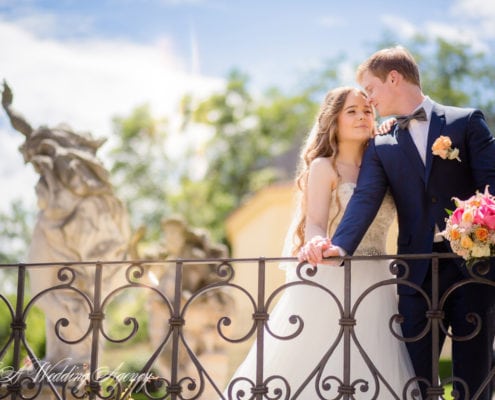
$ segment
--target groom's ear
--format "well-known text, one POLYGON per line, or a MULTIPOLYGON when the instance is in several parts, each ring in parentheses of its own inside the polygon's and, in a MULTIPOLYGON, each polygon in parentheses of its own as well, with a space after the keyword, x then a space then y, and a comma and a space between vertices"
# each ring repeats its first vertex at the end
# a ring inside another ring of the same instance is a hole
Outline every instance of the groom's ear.
POLYGON ((395 70, 391 70, 388 75, 387 78, 388 83, 389 83, 394 86, 398 86, 397 85, 400 81, 402 79, 402 75, 397 71, 395 70))

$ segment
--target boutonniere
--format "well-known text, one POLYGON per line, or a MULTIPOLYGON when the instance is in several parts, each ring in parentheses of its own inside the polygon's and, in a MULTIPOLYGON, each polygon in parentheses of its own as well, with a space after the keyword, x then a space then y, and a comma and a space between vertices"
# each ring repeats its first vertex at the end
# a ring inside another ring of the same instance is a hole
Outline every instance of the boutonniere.
POLYGON ((443 159, 447 159, 451 160, 455 159, 461 162, 461 160, 459 157, 459 148, 452 148, 452 142, 450 138, 446 136, 440 135, 435 141, 432 146, 432 151, 433 155, 437 155, 443 159))

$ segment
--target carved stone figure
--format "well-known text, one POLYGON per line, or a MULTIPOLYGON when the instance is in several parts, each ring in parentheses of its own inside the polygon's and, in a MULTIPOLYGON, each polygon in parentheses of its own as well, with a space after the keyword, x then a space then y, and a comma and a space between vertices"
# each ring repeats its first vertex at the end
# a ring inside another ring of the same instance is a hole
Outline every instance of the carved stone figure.
MULTIPOLYGON (((216 324, 221 317, 229 314, 233 309, 233 298, 221 290, 213 290, 199 294, 188 308, 184 330, 184 337, 190 349, 202 360, 203 364, 210 367, 210 373, 216 376, 218 383, 226 378, 228 361, 225 351, 225 342, 220 337, 216 329, 216 324)), ((174 260, 181 259, 187 260, 221 258, 228 257, 228 248, 221 244, 211 242, 208 232, 202 229, 189 227, 181 217, 170 217, 162 221, 162 245, 157 254, 148 254, 144 258, 171 260, 162 268, 156 268, 151 271, 153 275, 152 279, 158 287, 172 302, 174 298, 175 278, 175 265, 174 260)), ((188 262, 184 264, 182 276, 182 305, 186 302, 195 294, 206 286, 219 280, 215 264, 188 262)), ((164 338, 167 328, 164 324, 170 317, 159 296, 151 296, 148 303, 149 313, 149 332, 151 345, 155 349, 160 345, 164 338)), ((160 375, 169 377, 171 355, 169 346, 164 348, 155 365, 160 375)), ((181 349, 179 356, 179 366, 182 372, 194 376, 196 372, 190 358, 185 349, 181 349)), ((209 398, 207 391, 203 395, 209 398)), ((213 393, 209 394, 213 398, 213 393)))
MULTIPOLYGON (((170 260, 165 267, 150 269, 154 276, 153 282, 173 303, 175 288, 175 262, 176 258, 191 259, 219 258, 228 256, 227 248, 221 244, 211 243, 208 231, 190 228, 181 218, 172 217, 163 221, 163 243, 150 254, 141 255, 138 246, 145 233, 145 227, 139 227, 131 238, 128 215, 124 206, 114 194, 107 171, 95 153, 105 141, 93 138, 90 134, 76 133, 65 125, 33 129, 23 116, 12 108, 13 93, 5 82, 1 101, 13 127, 27 138, 20 149, 26 163, 31 163, 40 177, 36 189, 39 210, 26 263, 47 263, 141 259, 170 260)), ((81 295, 72 290, 48 290, 63 283, 56 274, 61 268, 48 266, 29 269, 32 296, 42 293, 36 303, 44 311, 46 318, 46 360, 53 368, 88 363, 91 347, 91 335, 81 341, 90 326, 89 309, 81 295), (62 338, 78 343, 65 343, 57 337, 55 324, 66 317, 70 324, 59 329, 62 338)), ((188 346, 210 370, 218 383, 226 378, 228 362, 223 348, 225 344, 216 331, 216 322, 233 310, 233 299, 221 290, 212 290, 200 294, 188 308, 184 336, 188 346)), ((197 262, 183 266, 182 305, 207 285, 219 279, 214 264, 197 262)), ((171 317, 160 296, 152 295, 148 300, 150 342, 155 350, 161 345, 171 317)), ((75 279, 72 286, 93 299, 94 267, 74 266, 75 279)), ((124 272, 119 265, 105 265, 103 269, 102 297, 124 281, 124 272)), ((162 377, 170 377, 171 350, 167 345, 154 366, 162 377)), ((184 348, 180 353, 180 367, 183 372, 194 375, 194 366, 184 348)), ((210 397, 207 391, 203 395, 210 397)))
MULTIPOLYGON (((13 95, 8 85, 4 82, 2 104, 13 127, 25 136, 25 141, 20 149, 26 163, 31 163, 40 177, 36 187, 36 191, 39 210, 27 259, 28 263, 40 262, 44 263, 101 260, 122 260, 126 259, 130 235, 130 228, 126 209, 113 192, 106 169, 95 154, 105 140, 91 138, 91 134, 77 133, 64 124, 51 128, 44 126, 34 130, 26 119, 12 108, 13 95)), ((54 365, 88 363, 91 346, 91 335, 77 344, 66 344, 55 335, 55 323, 65 316, 69 321, 69 326, 60 328, 60 335, 65 339, 76 341, 84 336, 89 327, 88 308, 81 295, 71 290, 55 290, 42 295, 37 303, 46 314, 46 361, 54 365)), ((62 283, 56 275, 59 268, 43 267, 29 269, 32 295, 62 283)), ((92 298, 94 281, 94 267, 74 267, 75 277, 74 286, 92 298)), ((107 293, 123 273, 116 273, 119 266, 104 266, 103 287, 107 293)))

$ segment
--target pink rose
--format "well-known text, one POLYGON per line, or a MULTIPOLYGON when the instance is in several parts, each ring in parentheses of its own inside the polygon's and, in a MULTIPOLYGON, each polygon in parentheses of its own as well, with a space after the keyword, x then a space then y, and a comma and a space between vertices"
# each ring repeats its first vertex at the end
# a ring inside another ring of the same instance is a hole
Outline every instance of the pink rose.
POLYGON ((495 229, 495 205, 484 205, 480 207, 480 208, 483 215, 483 223, 491 230, 495 229))
POLYGON ((483 198, 482 196, 481 204, 491 206, 495 206, 495 201, 490 197, 488 197, 484 196, 483 198))
POLYGON ((451 216, 451 218, 452 224, 456 225, 460 224, 462 220, 462 216, 464 212, 464 208, 457 207, 456 209, 451 216))

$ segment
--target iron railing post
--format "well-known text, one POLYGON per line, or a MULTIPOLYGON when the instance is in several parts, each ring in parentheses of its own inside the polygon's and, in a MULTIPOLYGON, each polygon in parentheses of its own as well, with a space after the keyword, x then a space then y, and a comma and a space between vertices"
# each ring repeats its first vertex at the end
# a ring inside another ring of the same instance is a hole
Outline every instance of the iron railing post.
POLYGON ((100 261, 95 264, 95 276, 93 302, 93 311, 90 313, 89 318, 91 320, 92 338, 90 363, 89 392, 89 398, 93 400, 98 393, 101 387, 97 379, 96 374, 98 370, 99 352, 99 334, 104 316, 101 308, 102 278, 102 265, 100 261))
POLYGON ((351 292, 352 288, 351 281, 351 259, 347 257, 344 261, 344 301, 343 318, 338 322, 343 328, 343 352, 344 356, 343 365, 343 382, 339 389, 339 393, 342 395, 344 400, 350 399, 354 395, 355 390, 350 381, 351 361, 350 352, 351 354, 351 332, 355 324, 355 320, 351 316, 351 292))
MULTIPOLYGON (((21 355, 21 343, 24 337, 26 326, 24 319, 25 281, 26 273, 26 265, 20 264, 18 268, 17 295, 15 312, 13 320, 11 324, 12 332, 14 341, 13 346, 13 365, 14 377, 16 377, 20 369, 21 361, 20 359, 21 355)), ((18 379, 14 378, 13 382, 10 384, 8 389, 11 393, 11 399, 15 400, 19 394, 21 389, 21 386, 18 379)))
POLYGON ((172 344, 171 377, 170 386, 168 390, 171 400, 176 400, 181 392, 181 388, 178 382, 179 349, 180 339, 180 333, 185 321, 181 318, 181 304, 182 284, 183 262, 177 259, 175 271, 175 289, 172 316, 169 322, 172 329, 172 344))
POLYGON ((430 320, 431 326, 432 354, 431 356, 432 368, 431 384, 427 391, 428 400, 434 400, 442 397, 444 393, 442 385, 439 379, 439 358, 440 354, 439 343, 439 327, 440 321, 443 317, 443 311, 438 309, 439 303, 439 261, 438 256, 433 255, 431 259, 432 288, 431 293, 431 303, 432 311, 427 312, 427 316, 430 320))
POLYGON ((256 323, 257 336, 256 343, 257 360, 256 371, 256 384, 252 391, 256 400, 262 400, 264 395, 268 392, 268 390, 264 381, 264 341, 265 331, 264 333, 265 323, 268 319, 268 314, 265 308, 265 299, 266 283, 265 268, 266 266, 264 258, 260 258, 258 262, 258 281, 257 304, 257 310, 253 316, 256 323))

